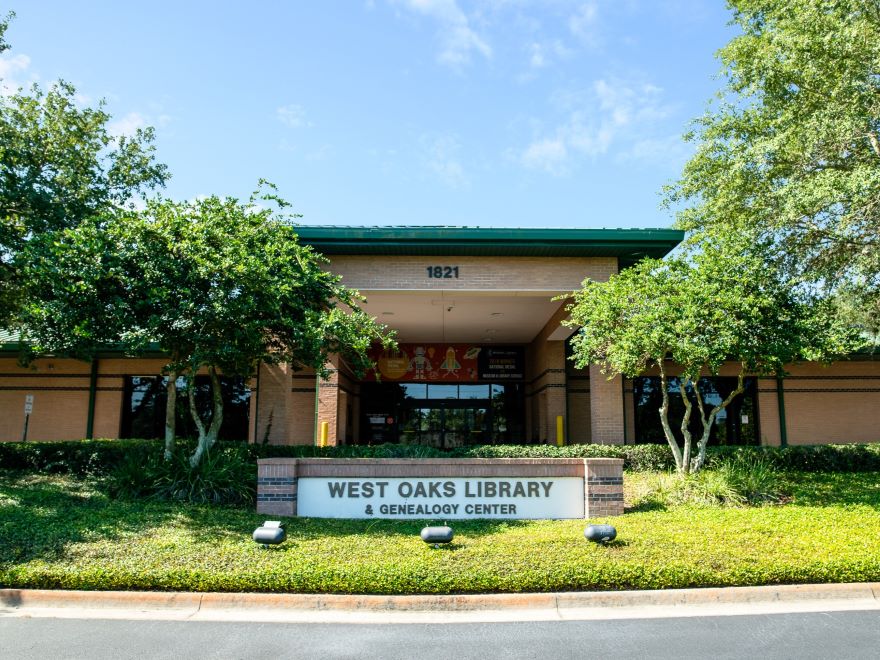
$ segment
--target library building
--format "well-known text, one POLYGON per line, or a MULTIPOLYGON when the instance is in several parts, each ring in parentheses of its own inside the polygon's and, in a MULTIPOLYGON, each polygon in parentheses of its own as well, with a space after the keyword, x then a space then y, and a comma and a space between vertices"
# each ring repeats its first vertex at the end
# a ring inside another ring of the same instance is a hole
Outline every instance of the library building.
MULTIPOLYGON (((302 226, 299 239, 329 258, 328 268, 366 298, 365 311, 397 332, 398 349, 373 352, 376 370, 359 379, 341 359, 332 358, 326 380, 288 365, 262 365, 250 379, 222 379, 225 408, 221 438, 275 444, 310 444, 325 440, 332 445, 402 443, 447 448, 478 444, 575 443, 665 443, 658 415, 661 395, 659 378, 649 372, 635 379, 605 378, 596 366, 577 370, 570 359, 569 337, 577 330, 566 325, 566 294, 580 288, 585 277, 601 281, 646 257, 663 258, 684 238, 681 232, 669 229, 518 229, 462 227, 384 227, 302 226)), ((100 438, 150 438, 164 435, 165 397, 164 355, 130 357, 108 351, 89 363, 45 355, 26 367, 19 366, 19 345, 7 336, 0 350, 0 441, 100 438)), ((872 354, 859 354, 831 365, 801 363, 788 365, 784 378, 747 377, 745 392, 717 417, 710 444, 767 445, 877 442, 880 438, 880 361, 872 354)), ((735 366, 701 384, 707 402, 720 401, 735 387, 735 366)), ((670 382, 672 415, 684 415, 677 381, 670 382)), ((178 433, 193 433, 186 406, 178 406, 178 433)), ((195 379, 201 405, 209 405, 207 377, 195 379)))

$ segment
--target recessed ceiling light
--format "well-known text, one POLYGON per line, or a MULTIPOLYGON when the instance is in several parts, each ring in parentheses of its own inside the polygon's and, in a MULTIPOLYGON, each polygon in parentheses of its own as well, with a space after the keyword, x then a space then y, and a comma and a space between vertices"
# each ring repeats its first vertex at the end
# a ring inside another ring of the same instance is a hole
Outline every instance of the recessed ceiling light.
POLYGON ((492 341, 494 339, 491 337, 486 336, 488 337, 482 337, 481 341, 488 342, 492 341))

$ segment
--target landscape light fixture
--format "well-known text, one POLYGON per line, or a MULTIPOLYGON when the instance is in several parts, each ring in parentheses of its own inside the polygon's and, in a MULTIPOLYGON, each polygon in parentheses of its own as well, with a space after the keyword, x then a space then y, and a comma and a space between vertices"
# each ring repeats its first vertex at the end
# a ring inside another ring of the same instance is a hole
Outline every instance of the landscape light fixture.
POLYGON ((281 525, 281 521, 265 521, 262 526, 256 529, 253 533, 253 539, 256 543, 261 544, 264 549, 268 549, 270 545, 278 545, 286 540, 286 532, 281 525))
POLYGON ((422 528, 420 535, 421 539, 426 543, 431 544, 436 548, 441 544, 451 543, 453 539, 454 535, 453 529, 448 526, 430 526, 422 528))
POLYGON ((607 543, 614 540, 617 534, 616 528, 610 525, 588 525, 584 531, 584 535, 587 540, 599 543, 607 543))

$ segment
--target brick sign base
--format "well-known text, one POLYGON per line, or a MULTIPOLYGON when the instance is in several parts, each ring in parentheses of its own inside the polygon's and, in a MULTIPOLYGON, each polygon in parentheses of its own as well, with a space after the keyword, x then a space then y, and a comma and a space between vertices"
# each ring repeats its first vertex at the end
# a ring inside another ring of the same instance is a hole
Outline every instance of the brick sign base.
POLYGON ((621 515, 623 511, 623 460, 607 458, 586 459, 370 459, 271 458, 258 460, 257 513, 276 516, 309 516, 339 518, 453 519, 474 518, 531 519, 546 518, 589 518, 621 515))

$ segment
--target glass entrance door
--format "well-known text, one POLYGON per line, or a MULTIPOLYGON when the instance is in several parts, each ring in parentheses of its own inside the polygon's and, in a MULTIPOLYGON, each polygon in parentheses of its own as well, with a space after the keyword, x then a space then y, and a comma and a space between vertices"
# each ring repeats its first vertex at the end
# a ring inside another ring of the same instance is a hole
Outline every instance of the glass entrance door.
POLYGON ((408 444, 418 444, 446 449, 468 445, 486 443, 489 437, 489 402, 457 400, 438 402, 422 402, 405 410, 402 416, 400 431, 401 441, 408 444))

